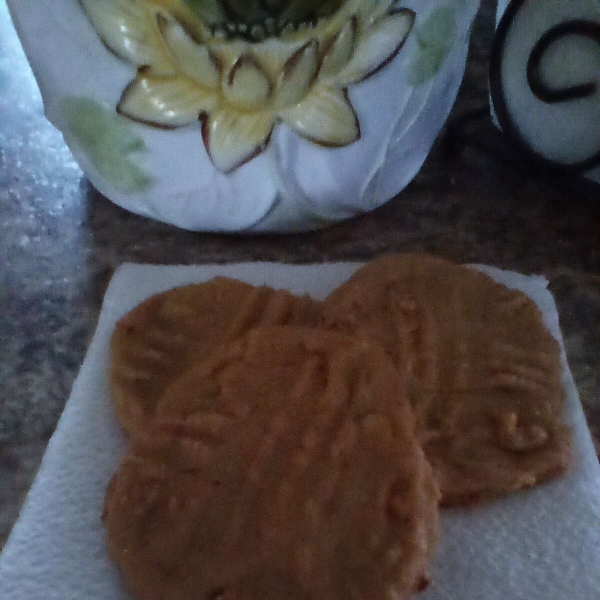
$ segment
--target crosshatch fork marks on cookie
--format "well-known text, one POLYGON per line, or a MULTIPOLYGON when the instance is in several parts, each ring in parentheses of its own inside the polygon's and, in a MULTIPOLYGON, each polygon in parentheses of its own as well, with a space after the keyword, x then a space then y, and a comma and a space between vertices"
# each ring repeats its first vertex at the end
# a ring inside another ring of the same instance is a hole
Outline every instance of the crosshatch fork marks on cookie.
POLYGON ((299 581, 315 596, 377 598, 395 589, 403 599, 421 584, 437 535, 437 507, 439 496, 433 476, 415 436, 406 391, 398 373, 382 350, 365 341, 321 330, 289 327, 259 328, 217 351, 212 359, 194 367, 166 389, 157 406, 157 423, 216 413, 230 419, 214 438, 201 434, 209 453, 193 457, 193 447, 180 445, 177 438, 166 448, 167 431, 163 437, 132 438, 131 454, 142 463, 126 459, 107 494, 106 516, 111 554, 123 570, 130 587, 142 597, 157 598, 168 588, 172 600, 189 599, 223 588, 223 598, 231 598, 243 588, 250 597, 297 597, 299 581), (165 480, 145 475, 143 462, 167 464, 172 474, 165 480), (228 407, 239 402, 241 389, 249 412, 238 417, 228 407), (216 395, 204 395, 205 380, 218 382, 216 395))

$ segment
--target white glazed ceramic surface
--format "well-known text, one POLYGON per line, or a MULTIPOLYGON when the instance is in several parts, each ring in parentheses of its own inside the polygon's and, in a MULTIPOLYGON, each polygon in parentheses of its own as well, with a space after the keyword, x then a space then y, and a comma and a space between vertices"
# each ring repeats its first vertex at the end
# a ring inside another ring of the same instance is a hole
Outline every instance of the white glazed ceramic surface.
POLYGON ((187 229, 203 231, 293 231, 319 228, 376 208, 400 192, 419 171, 450 111, 464 73, 471 24, 479 6, 479 0, 347 0, 331 19, 294 35, 290 41, 211 43, 203 40, 201 31, 192 37, 168 9, 176 0, 8 0, 9 8, 42 93, 47 117, 62 132, 69 148, 94 186, 112 201, 130 211, 187 229), (149 33, 140 26, 149 13, 155 20, 149 33), (264 58, 273 47, 275 59, 264 58))
MULTIPOLYGON (((558 161, 581 160, 597 152, 600 135, 600 92, 598 91, 591 97, 554 104, 543 103, 531 91, 527 78, 527 60, 536 41, 551 28, 568 20, 578 19, 600 22, 600 0, 531 0, 519 11, 520 18, 513 23, 506 40, 503 60, 502 79, 507 108, 523 136, 532 148, 547 157, 558 161)), ((547 77, 559 84, 574 84, 589 80, 600 63, 597 43, 573 35, 556 47, 545 64, 547 77)), ((510 3, 510 0, 498 0, 496 25, 498 25, 510 3)), ((600 166, 585 173, 589 179, 600 182, 600 166)), ((600 72, 597 71, 598 85, 600 90, 600 72)))

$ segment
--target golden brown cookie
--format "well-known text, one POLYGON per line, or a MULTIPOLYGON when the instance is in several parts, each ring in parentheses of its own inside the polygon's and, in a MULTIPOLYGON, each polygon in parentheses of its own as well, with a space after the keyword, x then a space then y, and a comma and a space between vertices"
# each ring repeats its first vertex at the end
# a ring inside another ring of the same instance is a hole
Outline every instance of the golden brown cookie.
POLYGON ((415 436, 413 419, 398 372, 382 350, 367 342, 325 331, 291 327, 259 328, 192 368, 167 389, 157 404, 155 425, 158 435, 137 437, 107 492, 105 512, 109 551, 137 600, 195 600, 199 598, 233 600, 329 599, 381 600, 391 595, 403 600, 420 586, 437 537, 439 494, 429 466, 415 436))
POLYGON ((360 333, 384 346, 407 382, 422 444, 439 480, 443 504, 468 504, 533 485, 563 473, 568 466, 570 452, 569 437, 563 422, 563 395, 559 346, 543 323, 539 309, 526 295, 497 283, 483 273, 429 256, 409 254, 387 256, 365 265, 345 284, 332 293, 323 305, 327 326, 343 332, 360 333))
POLYGON ((219 277, 205 283, 177 288, 154 296, 142 303, 118 322, 111 341, 110 384, 118 418, 128 433, 144 428, 153 417, 156 402, 165 388, 192 364, 209 356, 219 344, 233 340, 257 325, 313 324, 317 322, 318 303, 306 297, 297 297, 285 291, 279 291, 266 287, 257 287, 235 280, 219 277))

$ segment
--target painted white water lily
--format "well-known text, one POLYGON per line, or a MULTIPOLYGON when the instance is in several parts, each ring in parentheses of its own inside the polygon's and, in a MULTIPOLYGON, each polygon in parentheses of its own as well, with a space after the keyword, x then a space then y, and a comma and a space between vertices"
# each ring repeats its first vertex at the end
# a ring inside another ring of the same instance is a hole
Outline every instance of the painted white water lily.
POLYGON ((167 128, 184 127, 200 122, 205 147, 214 165, 222 172, 230 172, 260 153, 267 145, 275 125, 282 122, 307 139, 324 146, 341 147, 357 141, 361 136, 359 120, 347 95, 347 87, 368 78, 387 64, 401 48, 413 25, 415 16, 411 10, 393 8, 393 0, 329 0, 328 5, 335 5, 331 13, 313 22, 295 24, 270 20, 252 25, 242 22, 219 22, 219 0, 79 0, 98 34, 109 49, 138 68, 137 74, 124 91, 117 107, 119 113, 142 123, 167 128))

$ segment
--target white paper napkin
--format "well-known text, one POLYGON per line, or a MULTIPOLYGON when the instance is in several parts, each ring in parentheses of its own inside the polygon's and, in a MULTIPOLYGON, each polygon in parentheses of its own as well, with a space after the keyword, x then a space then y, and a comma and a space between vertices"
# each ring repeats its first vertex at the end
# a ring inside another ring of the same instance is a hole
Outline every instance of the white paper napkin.
MULTIPOLYGON (((97 330, 22 513, 0 557, 0 600, 130 600, 117 571, 107 557, 101 512, 106 484, 117 467, 126 443, 113 414, 106 377, 109 340, 116 320, 149 295, 186 283, 204 281, 218 274, 233 277, 255 284, 266 284, 321 298, 355 272, 357 263, 299 266, 254 263, 228 266, 176 267, 124 265, 115 275, 106 294, 97 330)), ((600 470, 574 382, 564 360, 564 384, 568 393, 567 418, 575 429, 577 460, 574 469, 566 476, 550 484, 505 498, 480 509, 444 512, 440 549, 432 569, 433 583, 419 600, 600 600, 600 470)), ((524 291, 540 305, 548 328, 560 339, 557 313, 544 279, 480 267, 497 280, 524 291)))

